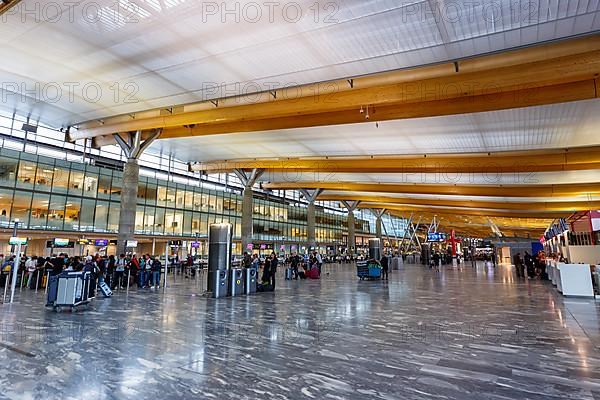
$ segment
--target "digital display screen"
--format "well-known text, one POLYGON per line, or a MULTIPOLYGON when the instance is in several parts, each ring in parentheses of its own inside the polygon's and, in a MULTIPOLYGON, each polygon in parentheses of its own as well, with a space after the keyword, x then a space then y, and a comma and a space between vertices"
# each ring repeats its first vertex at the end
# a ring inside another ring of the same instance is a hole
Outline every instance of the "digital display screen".
POLYGON ((95 245, 95 246, 102 247, 108 246, 109 241, 104 239, 98 239, 94 241, 95 245))
POLYGON ((427 237, 428 242, 442 242, 446 240, 446 234, 442 233, 428 233, 428 239, 427 237))
POLYGON ((69 246, 69 239, 54 238, 54 246, 57 247, 65 247, 69 246))
POLYGON ((137 248, 138 244, 138 241, 133 240, 130 240, 126 241, 126 247, 129 248, 137 248))
POLYGON ((192 248, 200 248, 200 242, 192 242, 191 245, 192 248))

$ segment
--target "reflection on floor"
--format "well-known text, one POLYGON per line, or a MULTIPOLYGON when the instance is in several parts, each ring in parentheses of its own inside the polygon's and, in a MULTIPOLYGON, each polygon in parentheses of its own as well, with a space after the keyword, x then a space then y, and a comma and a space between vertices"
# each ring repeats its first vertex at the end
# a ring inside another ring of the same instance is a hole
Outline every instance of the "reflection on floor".
POLYGON ((19 292, 19 304, 0 306, 2 323, 0 351, 0 398, 17 399, 318 399, 566 399, 589 400, 600 399, 600 305, 591 300, 562 300, 549 285, 536 281, 517 280, 508 265, 489 270, 484 267, 431 271, 421 266, 407 265, 392 273, 389 282, 357 280, 351 265, 326 267, 330 273, 320 281, 278 281, 277 292, 246 297, 215 300, 203 298, 197 283, 180 279, 165 291, 118 293, 111 299, 96 299, 89 311, 57 314, 42 307, 43 293, 19 292))

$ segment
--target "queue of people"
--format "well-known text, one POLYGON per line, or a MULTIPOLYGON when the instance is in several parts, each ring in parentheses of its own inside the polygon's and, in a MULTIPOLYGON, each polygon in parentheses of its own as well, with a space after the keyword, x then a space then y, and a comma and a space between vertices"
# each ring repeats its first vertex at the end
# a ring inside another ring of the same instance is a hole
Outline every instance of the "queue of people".
MULTIPOLYGON (((517 277, 522 278, 547 280, 548 276, 546 270, 546 256, 544 252, 540 250, 534 257, 526 250, 523 258, 520 252, 513 256, 513 263, 517 273, 517 277)), ((562 262, 566 262, 566 259, 560 254, 555 255, 556 259, 562 262)))
MULTIPOLYGON (((64 271, 89 271, 92 275, 92 279, 98 283, 105 282, 114 291, 117 287, 125 288, 136 284, 139 288, 158 288, 160 284, 162 264, 158 257, 152 257, 148 254, 139 257, 135 254, 128 256, 121 254, 118 258, 113 255, 107 256, 96 255, 83 257, 77 256, 70 257, 64 253, 50 257, 40 257, 36 256, 28 257, 21 263, 20 270, 23 274, 23 286, 31 289, 44 288, 47 283, 46 277, 60 274, 64 271)), ((7 279, 14 264, 14 256, 6 257, 0 255, 0 265, 2 265, 2 278, 0 285, 6 284, 7 279)))
POLYGON ((262 285, 268 287, 268 290, 274 290, 276 285, 276 276, 277 272, 280 267, 288 269, 291 271, 290 279, 296 280, 301 279, 318 279, 320 278, 324 261, 323 257, 319 252, 315 251, 301 256, 296 251, 287 256, 279 258, 274 251, 262 261, 257 254, 250 255, 248 252, 244 253, 242 261, 242 267, 247 268, 253 268, 259 271, 260 281, 262 285))

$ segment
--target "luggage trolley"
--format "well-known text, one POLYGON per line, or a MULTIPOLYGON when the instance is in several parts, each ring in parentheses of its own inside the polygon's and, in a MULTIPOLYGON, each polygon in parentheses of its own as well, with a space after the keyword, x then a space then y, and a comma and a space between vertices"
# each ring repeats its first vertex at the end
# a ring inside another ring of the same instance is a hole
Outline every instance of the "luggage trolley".
POLYGON ((58 312, 62 311, 62 307, 68 307, 73 311, 76 307, 89 304, 90 300, 89 296, 90 290, 91 272, 64 272, 58 275, 50 277, 46 307, 51 307, 58 312))

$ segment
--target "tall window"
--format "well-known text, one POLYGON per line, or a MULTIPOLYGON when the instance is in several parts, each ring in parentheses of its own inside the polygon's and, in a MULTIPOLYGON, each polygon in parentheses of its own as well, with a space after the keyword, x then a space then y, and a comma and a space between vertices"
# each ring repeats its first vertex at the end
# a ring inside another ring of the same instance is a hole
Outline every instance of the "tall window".
POLYGON ((65 194, 68 192, 70 171, 69 171, 68 167, 56 167, 54 170, 54 176, 52 186, 52 193, 61 193, 65 194))
POLYGON ((110 203, 107 201, 97 201, 95 213, 95 230, 101 232, 106 231, 108 226, 108 221, 109 207, 110 203))
POLYGON ((78 231, 79 229, 80 218, 81 208, 81 198, 69 197, 65 206, 65 220, 64 229, 69 230, 78 231))
POLYGON ((46 222, 48 219, 48 208, 50 201, 50 196, 46 194, 38 193, 33 194, 33 200, 31 203, 31 217, 29 221, 29 227, 32 229, 46 229, 46 222))
POLYGON ((110 232, 118 232, 118 228, 120 213, 120 208, 117 203, 112 202, 110 203, 109 212, 107 230, 110 232))
POLYGON ((18 218, 20 221, 20 225, 24 228, 29 228, 29 219, 31 212, 31 207, 32 193, 16 190, 14 196, 12 208, 11 221, 13 221, 18 218))
POLYGON ((47 225, 49 229, 56 230, 63 230, 65 218, 65 214, 66 196, 52 194, 51 196, 48 211, 48 218, 47 225))
POLYGON ((19 164, 17 179, 17 187, 21 188, 32 189, 34 184, 35 179, 36 165, 34 162, 25 161, 21 160, 19 164))
POLYGON ((96 206, 95 200, 83 199, 81 205, 80 220, 79 231, 94 231, 94 218, 96 206))
POLYGON ((15 159, 2 157, 0 160, 0 185, 4 186, 13 187, 15 183, 17 175, 18 165, 18 161, 15 159))
POLYGON ((10 220, 13 201, 13 194, 12 190, 0 189, 0 227, 6 228, 12 225, 10 220))
POLYGON ((109 174, 103 173, 101 172, 98 179, 98 198, 105 199, 110 199, 111 189, 111 185, 112 177, 109 172, 109 174))

